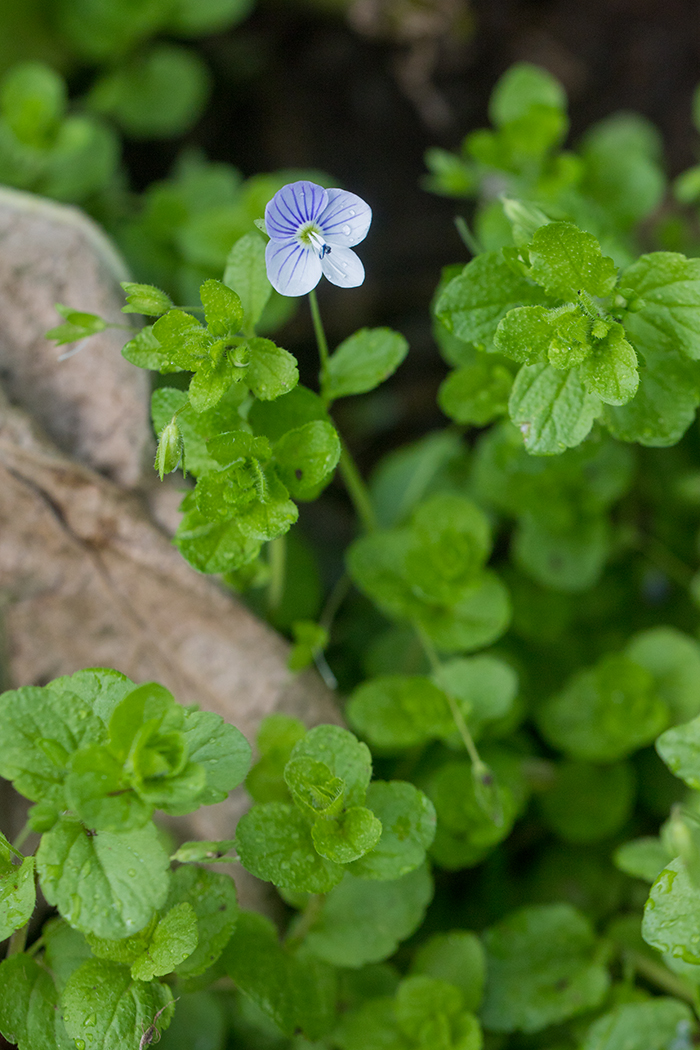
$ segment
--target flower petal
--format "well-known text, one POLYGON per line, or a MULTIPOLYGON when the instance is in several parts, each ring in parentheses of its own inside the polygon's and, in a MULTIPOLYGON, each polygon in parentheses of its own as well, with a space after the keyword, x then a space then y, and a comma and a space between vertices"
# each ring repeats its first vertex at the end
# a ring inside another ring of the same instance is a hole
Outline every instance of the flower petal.
POLYGON ((295 235, 304 224, 310 221, 318 221, 318 217, 324 210, 328 202, 328 192, 320 186, 311 182, 303 180, 286 185, 278 191, 267 205, 265 212, 265 224, 268 235, 274 240, 285 240, 295 235))
POLYGON ((291 297, 304 295, 314 288, 320 279, 322 273, 320 260, 316 254, 301 244, 295 238, 284 241, 269 241, 265 251, 267 274, 273 288, 283 295, 291 297))
POLYGON ((363 283, 365 276, 365 271, 361 261, 353 250, 334 244, 330 253, 326 254, 320 263, 323 273, 330 282, 340 287, 347 288, 356 287, 363 283))
POLYGON ((372 211, 368 204, 357 195, 341 189, 328 189, 328 203, 317 219, 327 244, 351 247, 359 243, 366 237, 372 218, 372 211))

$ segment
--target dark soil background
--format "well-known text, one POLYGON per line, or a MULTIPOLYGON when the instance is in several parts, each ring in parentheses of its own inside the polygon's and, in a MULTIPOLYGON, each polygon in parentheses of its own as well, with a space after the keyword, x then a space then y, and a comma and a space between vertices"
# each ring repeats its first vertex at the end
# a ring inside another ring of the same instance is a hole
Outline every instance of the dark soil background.
MULTIPOLYGON (((210 157, 231 162, 247 175, 287 167, 319 168, 368 200, 374 210, 373 228, 360 250, 367 270, 367 282, 358 290, 338 292, 324 281, 318 290, 331 342, 338 341, 361 325, 387 324, 405 333, 413 352, 390 385, 367 399, 354 399, 346 421, 361 457, 371 463, 387 446, 413 437, 443 422, 433 396, 444 371, 431 339, 428 307, 442 265, 467 258, 452 221, 462 202, 437 198, 421 189, 424 151, 433 144, 455 149, 466 132, 487 123, 487 99, 497 79, 515 60, 538 62, 561 80, 570 97, 571 142, 595 121, 619 109, 635 109, 658 125, 666 142, 669 173, 673 176, 694 162, 699 139, 691 124, 691 93, 700 80, 700 4, 693 0, 355 0, 348 6, 324 1, 260 0, 251 18, 230 32, 204 40, 201 44, 217 82, 210 108, 190 140, 202 146, 210 157)), ((127 154, 135 182, 141 186, 167 172, 177 145, 133 145, 127 154)), ((282 340, 301 357, 303 377, 311 383, 315 362, 306 306, 302 303, 296 318, 282 334, 282 340)))

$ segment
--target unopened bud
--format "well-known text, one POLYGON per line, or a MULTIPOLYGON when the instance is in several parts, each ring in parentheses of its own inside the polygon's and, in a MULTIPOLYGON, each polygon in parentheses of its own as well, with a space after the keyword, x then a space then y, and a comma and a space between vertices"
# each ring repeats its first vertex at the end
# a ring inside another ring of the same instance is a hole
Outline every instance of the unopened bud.
POLYGON ((184 452, 184 443, 182 434, 174 416, 170 423, 165 426, 160 434, 154 465, 162 481, 165 474, 173 472, 179 464, 184 452))
POLYGON ((125 291, 127 299, 127 305, 121 308, 124 313, 137 313, 149 316, 160 316, 173 309, 174 305, 168 295, 155 286, 128 282, 121 282, 121 286, 125 291))

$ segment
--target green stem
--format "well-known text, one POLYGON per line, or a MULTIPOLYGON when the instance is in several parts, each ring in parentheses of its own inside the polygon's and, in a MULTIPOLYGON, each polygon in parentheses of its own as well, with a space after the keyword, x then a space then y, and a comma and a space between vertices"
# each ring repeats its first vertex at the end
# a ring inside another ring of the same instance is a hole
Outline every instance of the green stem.
MULTIPOLYGON (((376 517, 367 488, 351 454, 341 438, 341 453, 339 465, 342 477, 356 512, 365 530, 371 533, 377 529, 376 517)), ((321 317, 315 290, 313 288, 309 294, 310 307, 321 367, 320 376, 321 395, 327 408, 331 400, 324 395, 329 355, 328 345, 321 317)))
POLYGON ((17 857, 23 860, 24 856, 20 851, 22 846, 32 831, 28 820, 20 831, 11 847, 17 857))
MULTIPOLYGON (((443 688, 442 690, 447 699, 454 722, 474 766, 485 766, 479 755, 472 737, 461 711, 454 697, 443 688)), ((417 632, 434 674, 439 674, 441 663, 432 642, 425 634, 422 629, 417 627, 417 632)))
POLYGON ((454 223, 461 240, 474 257, 482 253, 482 249, 473 233, 470 229, 465 218, 459 214, 454 217, 454 223))
POLYGON ((674 582, 683 589, 688 588, 695 574, 692 569, 662 542, 657 537, 646 535, 640 535, 637 546, 640 551, 658 568, 674 582))
POLYGON ((274 611, 278 609, 281 604, 285 589, 286 575, 286 535, 282 535, 270 541, 269 552, 270 578, 267 593, 268 610, 274 611))
POLYGON ((625 956, 639 974, 650 983, 678 998, 683 999, 691 1004, 697 1010, 698 1000, 695 988, 678 976, 669 971, 660 963, 636 952, 626 952, 625 956))
MULTIPOLYGON (((503 811, 498 786, 490 769, 480 756, 457 701, 451 693, 441 685, 440 687, 446 698, 456 727, 471 761, 473 782, 476 799, 481 808, 498 827, 503 823, 503 811)), ((434 675, 439 676, 441 662, 431 641, 420 626, 413 624, 430 664, 434 675)))
POLYGON ((28 923, 22 927, 14 931, 10 938, 7 953, 8 958, 13 955, 22 953, 25 948, 28 930, 28 923))
POLYGON ((300 946, 307 935, 316 923, 320 917, 325 898, 324 894, 315 894, 311 896, 292 931, 285 939, 285 946, 290 949, 294 950, 300 946))
POLYGON ((315 289, 312 289, 309 293, 309 299, 313 326, 321 364, 321 389, 324 390, 325 385, 327 365, 329 356, 328 345, 321 317, 316 294, 315 289))
POLYGON ((373 532, 377 530, 378 526, 375 513, 368 490, 354 460, 345 443, 341 441, 341 452, 339 464, 340 472, 356 512, 366 532, 373 532))

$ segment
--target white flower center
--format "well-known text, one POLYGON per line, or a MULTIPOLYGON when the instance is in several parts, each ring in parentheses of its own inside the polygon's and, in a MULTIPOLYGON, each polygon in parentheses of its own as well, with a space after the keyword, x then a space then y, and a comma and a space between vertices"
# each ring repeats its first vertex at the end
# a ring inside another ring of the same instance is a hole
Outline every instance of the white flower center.
POLYGON ((304 246, 316 252, 321 260, 331 252, 331 247, 324 241, 321 229, 315 222, 308 222, 298 230, 297 237, 304 246))

